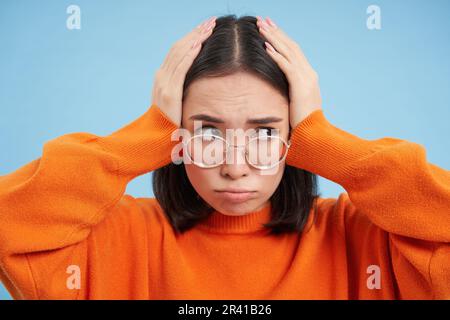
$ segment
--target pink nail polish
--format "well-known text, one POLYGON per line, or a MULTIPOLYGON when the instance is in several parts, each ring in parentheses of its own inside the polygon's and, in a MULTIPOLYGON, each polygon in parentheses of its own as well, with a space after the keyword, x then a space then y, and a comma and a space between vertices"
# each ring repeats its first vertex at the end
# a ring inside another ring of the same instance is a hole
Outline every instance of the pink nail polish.
POLYGON ((266 19, 269 25, 270 25, 275 28, 277 28, 277 25, 272 21, 274 20, 271 20, 268 16, 266 19))
POLYGON ((215 20, 210 20, 205 26, 206 29, 210 28, 210 27, 215 25, 215 20))
POLYGON ((193 49, 197 47, 198 47, 200 41, 198 39, 192 46, 191 48, 193 49))
POLYGON ((214 16, 209 19, 208 20, 208 24, 209 24, 213 23, 216 19, 216 17, 214 16))
POLYGON ((271 44, 267 42, 265 42, 266 47, 272 52, 275 52, 275 50, 271 44))
POLYGON ((209 19, 208 19, 202 23, 201 26, 201 27, 205 27, 209 22, 209 19))
POLYGON ((199 25, 198 28, 201 29, 207 27, 214 19, 215 21, 215 17, 212 17, 208 19, 199 25))
POLYGON ((214 27, 215 26, 211 24, 203 30, 203 34, 209 33, 214 27))
POLYGON ((262 23, 260 26, 261 29, 267 32, 269 31, 269 28, 267 24, 266 23, 262 23))

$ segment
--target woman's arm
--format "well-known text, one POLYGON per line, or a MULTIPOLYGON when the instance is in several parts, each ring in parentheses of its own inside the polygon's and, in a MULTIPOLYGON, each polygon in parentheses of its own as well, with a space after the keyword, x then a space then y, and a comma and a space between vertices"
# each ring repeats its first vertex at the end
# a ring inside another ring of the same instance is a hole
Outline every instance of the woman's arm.
MULTIPOLYGON (((203 24, 190 32, 173 46, 155 77, 151 107, 136 120, 107 136, 103 137, 84 132, 67 134, 45 143, 41 157, 13 172, 0 178, 0 278, 16 298, 84 298, 95 291, 87 277, 98 278, 92 268, 101 255, 96 250, 96 245, 107 249, 102 254, 112 254, 124 241, 134 250, 145 251, 147 237, 155 237, 164 221, 153 216, 142 214, 139 201, 130 196, 124 196, 127 184, 134 178, 168 164, 172 161, 172 152, 179 141, 171 141, 172 133, 180 126, 182 89, 185 75, 199 51, 201 44, 211 33, 213 24, 203 24), (81 267, 84 284, 81 291, 68 290, 65 286, 65 268, 74 262, 81 267), (127 235, 127 230, 133 228, 133 236, 127 235), (200 45, 191 47, 198 40, 200 45), (154 228, 147 233, 146 227, 154 228)), ((122 267, 137 269, 137 264, 129 267, 123 262, 122 267)), ((158 202, 152 201, 152 206, 156 207, 158 202)))
POLYGON ((267 45, 267 51, 285 73, 290 85, 290 105, 291 139, 292 145, 287 156, 286 163, 320 175, 343 186, 349 197, 341 196, 335 209, 346 213, 348 226, 347 230, 351 240, 358 241, 362 236, 355 219, 350 218, 356 212, 363 213, 377 226, 388 233, 390 254, 401 297, 413 297, 415 292, 421 292, 430 297, 450 298, 450 172, 427 162, 425 149, 420 144, 393 138, 384 138, 370 141, 359 138, 331 125, 324 117, 317 74, 309 64, 299 45, 269 19, 265 21, 258 16, 258 25, 263 36, 271 43, 267 45))
POLYGON ((10 253, 23 253, 60 248, 80 241, 87 236, 91 227, 102 220, 106 211, 117 203, 124 193, 127 183, 137 176, 154 170, 167 164, 172 160, 171 151, 180 141, 171 141, 171 133, 180 126, 182 109, 182 99, 184 78, 193 61, 198 54, 202 44, 210 35, 215 23, 215 16, 197 27, 173 45, 161 67, 156 73, 152 94, 152 106, 138 119, 108 136, 101 137, 88 133, 75 133, 64 135, 48 142, 44 145, 42 157, 33 161, 14 172, 0 178, 0 256, 10 253))
POLYGON ((314 111, 291 132, 292 145, 286 159, 287 164, 310 171, 339 184, 348 192, 348 197, 342 197, 335 210, 344 211, 347 216, 345 228, 349 238, 354 242, 364 237, 354 216, 360 213, 365 215, 377 226, 388 233, 390 254, 401 297, 412 297, 414 292, 429 292, 429 297, 442 298, 450 298, 450 172, 428 162, 424 147, 416 143, 388 137, 376 140, 365 140, 339 129, 327 121, 322 110, 314 111))
POLYGON ((63 135, 44 144, 42 156, 17 170, 0 178, 0 257, 9 254, 18 254, 57 249, 79 242, 87 237, 91 228, 102 221, 109 209, 115 205, 123 195, 129 181, 138 176, 168 164, 171 160, 171 150, 177 141, 171 141, 171 134, 178 127, 169 120, 156 105, 152 105, 142 116, 126 126, 110 135, 102 137, 87 133, 74 133, 63 135))

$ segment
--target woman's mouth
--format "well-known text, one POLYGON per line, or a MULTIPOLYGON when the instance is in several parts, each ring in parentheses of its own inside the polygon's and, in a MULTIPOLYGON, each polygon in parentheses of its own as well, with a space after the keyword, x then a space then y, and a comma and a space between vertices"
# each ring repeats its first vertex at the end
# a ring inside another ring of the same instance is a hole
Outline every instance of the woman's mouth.
POLYGON ((239 203, 247 201, 253 197, 254 197, 255 192, 253 191, 238 192, 222 191, 216 191, 220 197, 228 201, 235 203, 239 203))

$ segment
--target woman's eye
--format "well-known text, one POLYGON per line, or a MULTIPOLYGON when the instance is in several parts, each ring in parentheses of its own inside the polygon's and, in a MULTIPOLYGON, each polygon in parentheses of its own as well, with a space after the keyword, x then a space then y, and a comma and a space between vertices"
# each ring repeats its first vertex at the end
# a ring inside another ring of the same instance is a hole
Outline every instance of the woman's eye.
POLYGON ((278 131, 274 129, 276 128, 268 127, 260 127, 258 128, 257 129, 257 135, 260 136, 264 137, 265 136, 274 136, 278 135, 277 132, 278 131))
POLYGON ((200 132, 203 136, 204 139, 209 140, 213 140, 214 138, 214 136, 221 136, 221 131, 218 129, 214 127, 208 126, 202 126, 204 127, 200 128, 200 132))
MULTIPOLYGON (((218 129, 216 127, 210 126, 204 126, 200 128, 199 127, 198 134, 203 134, 203 139, 208 140, 213 140, 215 136, 223 137, 222 136, 222 132, 218 129)), ((273 136, 277 136, 278 134, 278 130, 272 127, 259 127, 255 129, 254 133, 250 135, 253 136, 266 137, 273 136)))

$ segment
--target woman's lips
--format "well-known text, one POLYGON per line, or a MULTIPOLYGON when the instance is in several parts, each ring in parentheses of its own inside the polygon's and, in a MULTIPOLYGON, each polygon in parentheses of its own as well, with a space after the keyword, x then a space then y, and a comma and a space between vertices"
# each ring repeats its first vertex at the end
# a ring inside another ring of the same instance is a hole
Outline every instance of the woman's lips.
POLYGON ((255 192, 218 192, 218 195, 224 199, 231 202, 235 203, 239 203, 244 202, 252 198, 253 197, 255 192))

